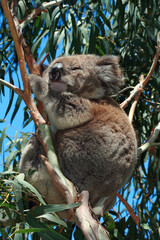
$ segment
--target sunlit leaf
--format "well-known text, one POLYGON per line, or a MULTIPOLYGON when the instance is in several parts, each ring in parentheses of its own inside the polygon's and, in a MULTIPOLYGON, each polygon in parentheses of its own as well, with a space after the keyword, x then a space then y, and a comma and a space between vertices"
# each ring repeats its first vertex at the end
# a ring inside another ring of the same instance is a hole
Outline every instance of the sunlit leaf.
POLYGON ((2 150, 2 146, 3 142, 4 138, 5 140, 7 127, 5 127, 1 133, 0 140, 0 153, 2 150))
POLYGON ((81 205, 81 203, 73 203, 71 204, 55 204, 51 205, 51 204, 43 206, 40 206, 36 208, 30 210, 29 214, 32 214, 33 216, 37 216, 47 213, 49 213, 63 211, 68 209, 77 207, 81 205))
POLYGON ((20 96, 18 96, 16 104, 11 118, 11 124, 14 118, 17 113, 21 103, 22 99, 20 96))

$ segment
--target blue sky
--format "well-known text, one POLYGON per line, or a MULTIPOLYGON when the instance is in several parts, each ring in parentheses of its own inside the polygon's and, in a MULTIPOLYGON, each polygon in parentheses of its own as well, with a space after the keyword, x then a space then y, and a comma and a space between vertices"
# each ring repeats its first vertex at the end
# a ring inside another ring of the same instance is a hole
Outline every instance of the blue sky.
MULTIPOLYGON (((4 127, 7 127, 7 129, 6 133, 9 137, 13 139, 17 131, 19 137, 21 135, 20 132, 30 132, 34 131, 34 126, 33 122, 28 125, 27 127, 23 128, 23 109, 25 106, 24 102, 22 100, 20 107, 20 108, 15 117, 11 125, 10 121, 13 111, 13 107, 15 106, 17 99, 17 95, 15 94, 12 105, 13 106, 6 117, 4 123, 0 123, 0 130, 2 131, 4 127)), ((0 119, 3 119, 9 102, 10 100, 10 88, 9 90, 6 86, 5 88, 5 97, 2 97, 2 101, 0 103, 0 119)), ((0 171, 3 171, 3 157, 4 157, 8 156, 6 155, 8 153, 3 152, 3 150, 5 150, 6 149, 8 140, 6 139, 3 144, 3 147, 1 155, 0 153, 0 171), (2 154, 6 154, 3 156, 2 154)), ((7 75, 8 75, 7 73, 5 78, 6 82, 8 78, 7 75)), ((14 74, 13 75, 14 77, 14 74)))

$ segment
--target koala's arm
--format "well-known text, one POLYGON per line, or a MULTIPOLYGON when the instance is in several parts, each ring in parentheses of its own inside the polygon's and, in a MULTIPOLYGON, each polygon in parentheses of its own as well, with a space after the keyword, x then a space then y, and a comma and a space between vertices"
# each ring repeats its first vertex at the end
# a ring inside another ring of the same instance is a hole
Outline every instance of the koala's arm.
POLYGON ((51 129, 63 130, 81 125, 86 122, 87 122, 93 118, 94 114, 92 103, 88 100, 83 98, 78 97, 73 94, 65 92, 63 93, 53 92, 53 90, 50 90, 49 87, 48 83, 41 77, 34 74, 30 74, 29 77, 31 88, 35 96, 38 100, 42 101, 44 108, 49 118, 49 120, 51 124, 51 129))
POLYGON ((79 126, 92 119, 94 114, 90 101, 86 99, 75 97, 74 95, 70 94, 66 94, 66 96, 65 93, 60 96, 56 98, 53 98, 52 104, 50 104, 49 100, 47 104, 47 99, 46 102, 45 109, 49 118, 51 124, 52 123, 56 129, 62 130, 71 128, 79 126))
POLYGON ((39 100, 43 103, 44 98, 47 96, 49 89, 48 83, 46 81, 45 82, 43 78, 35 74, 30 74, 28 75, 31 88, 36 98, 39 100))

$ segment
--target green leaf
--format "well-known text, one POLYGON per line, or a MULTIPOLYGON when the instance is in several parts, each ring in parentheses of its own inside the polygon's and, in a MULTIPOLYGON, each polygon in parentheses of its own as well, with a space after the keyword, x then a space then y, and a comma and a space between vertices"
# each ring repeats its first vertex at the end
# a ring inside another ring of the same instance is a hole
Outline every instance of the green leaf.
POLYGON ((102 56, 105 56, 106 55, 98 45, 96 43, 96 48, 102 56))
POLYGON ((4 123, 6 120, 7 119, 0 119, 0 123, 4 123))
POLYGON ((48 220, 48 221, 56 223, 65 227, 67 227, 67 224, 54 213, 46 213, 48 214, 44 214, 37 217, 38 218, 42 218, 48 220))
POLYGON ((39 192, 38 192, 36 188, 35 188, 30 184, 26 181, 24 179, 24 174, 22 173, 20 174, 16 177, 16 179, 17 181, 8 180, 4 180, 5 182, 11 184, 11 185, 18 184, 18 183, 22 185, 25 189, 29 190, 37 196, 39 200, 42 204, 46 205, 46 204, 43 199, 39 192))
POLYGON ((125 238, 119 233, 118 229, 115 229, 114 232, 113 236, 119 240, 125 240, 125 238))
POLYGON ((98 10, 98 11, 104 22, 110 30, 112 30, 111 23, 110 21, 101 10, 98 10))
MULTIPOLYGON (((5 151, 7 152, 13 150, 13 149, 17 144, 19 142, 19 139, 18 139, 18 132, 17 131, 15 133, 14 139, 8 143, 7 145, 9 145, 9 147, 5 151), (10 145, 9 144, 10 144, 10 145)), ((17 152, 15 151, 15 152, 17 152)), ((14 152, 14 151, 13 152, 14 152)))
POLYGON ((56 232, 50 228, 45 224, 40 222, 32 217, 30 216, 32 215, 27 215, 26 220, 31 227, 34 228, 47 229, 45 230, 47 231, 37 232, 40 237, 42 237, 42 239, 51 240, 66 240, 68 239, 64 237, 56 232))
POLYGON ((140 226, 144 229, 147 230, 151 230, 151 229, 148 224, 144 223, 143 222, 140 226))
POLYGON ((0 206, 8 208, 15 209, 15 206, 14 205, 3 202, 4 203, 0 203, 0 206))
POLYGON ((2 236, 7 237, 8 237, 8 233, 4 230, 6 229, 0 228, 0 233, 1 231, 2 236))
POLYGON ((92 23, 91 26, 90 36, 89 45, 88 53, 90 53, 90 54, 95 52, 96 37, 96 32, 95 23, 92 23))
POLYGON ((13 152, 12 150, 7 158, 6 159, 4 171, 5 169, 5 171, 9 169, 8 168, 10 167, 12 161, 16 158, 17 154, 17 152, 15 149, 13 152))
POLYGON ((15 174, 17 172, 13 171, 3 171, 5 172, 0 172, 0 176, 2 176, 10 174, 15 174))
POLYGON ((62 211, 77 207, 81 205, 81 203, 74 203, 70 204, 50 204, 43 206, 39 206, 35 208, 30 210, 28 214, 30 214, 34 216, 34 217, 44 214, 49 213, 62 211))
POLYGON ((111 215, 107 212, 105 215, 105 221, 107 224, 107 231, 111 232, 110 233, 114 231, 115 229, 115 223, 111 215))
POLYGON ((23 99, 19 96, 18 96, 16 104, 11 118, 11 124, 18 111, 22 100, 23 99))
POLYGON ((32 47, 31 51, 34 53, 36 51, 37 51, 38 46, 42 40, 42 38, 46 36, 48 34, 49 30, 48 29, 46 30, 39 35, 36 39, 32 47))
MULTIPOLYGON (((19 234, 15 233, 14 240, 23 240, 23 238, 22 234, 19 234)), ((21 228, 21 223, 16 223, 16 227, 17 229, 21 228)))
POLYGON ((18 11, 19 19, 20 19, 25 16, 26 8, 26 7, 23 1, 22 0, 18 2, 18 11))
MULTIPOLYGON (((24 214, 23 210, 24 210, 23 206, 22 195, 22 188, 21 184, 17 184, 19 183, 15 184, 14 183, 14 188, 15 198, 20 212, 22 217, 22 220, 24 220, 24 214)), ((16 181, 19 176, 16 176, 14 181, 16 181)))
POLYGON ((0 131, 1 132, 0 143, 0 154, 2 152, 2 148, 3 140, 4 140, 6 136, 5 132, 6 134, 7 127, 5 127, 2 132, 0 131))
POLYGON ((30 229, 26 229, 16 230, 15 233, 26 233, 39 232, 46 231, 46 228, 28 228, 30 229))
POLYGON ((9 102, 9 104, 5 113, 4 118, 6 117, 12 106, 14 96, 14 92, 15 91, 11 90, 11 96, 9 102))

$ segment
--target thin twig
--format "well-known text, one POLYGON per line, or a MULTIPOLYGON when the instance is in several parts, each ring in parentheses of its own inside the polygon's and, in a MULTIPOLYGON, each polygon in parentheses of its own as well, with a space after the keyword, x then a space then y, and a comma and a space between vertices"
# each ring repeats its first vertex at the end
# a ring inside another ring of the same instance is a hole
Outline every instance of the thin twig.
POLYGON ((133 91, 134 87, 130 86, 128 87, 127 87, 119 91, 117 94, 109 96, 111 97, 114 98, 112 97, 117 97, 118 96, 124 92, 128 90, 131 90, 132 89, 133 91))
MULTIPOLYGON (((132 105, 130 109, 129 116, 128 117, 130 122, 132 123, 135 110, 140 97, 142 90, 141 88, 138 93, 135 97, 134 102, 133 101, 132 105)), ((140 85, 144 80, 144 76, 142 74, 140 77, 139 83, 140 81, 140 85)))
POLYGON ((139 223, 139 219, 134 212, 132 208, 122 196, 118 193, 116 194, 121 201, 125 206, 130 214, 132 218, 140 230, 139 223))
MULTIPOLYGON (((150 100, 146 99, 143 100, 148 103, 149 103, 154 106, 155 105, 160 105, 160 102, 154 102, 150 100)), ((156 107, 155 106, 155 108, 156 108, 156 107)), ((158 108, 158 107, 157 106, 157 108, 158 108)))
POLYGON ((44 57, 39 64, 40 69, 41 67, 48 56, 49 54, 48 52, 44 57))
POLYGON ((27 18, 27 19, 20 24, 21 28, 24 29, 28 24, 30 22, 40 13, 46 9, 50 7, 56 6, 61 4, 63 0, 54 0, 56 1, 45 2, 40 6, 38 8, 34 9, 34 10, 27 18))
POLYGON ((144 79, 143 86, 143 87, 147 84, 152 75, 155 68, 158 60, 159 58, 159 53, 157 45, 155 48, 156 48, 156 53, 154 58, 153 61, 152 65, 148 74, 147 73, 147 77, 144 79))
POLYGON ((14 86, 13 84, 9 83, 6 81, 0 78, 0 84, 2 84, 7 87, 14 91, 15 92, 20 96, 23 97, 24 96, 24 92, 20 89, 14 86))

